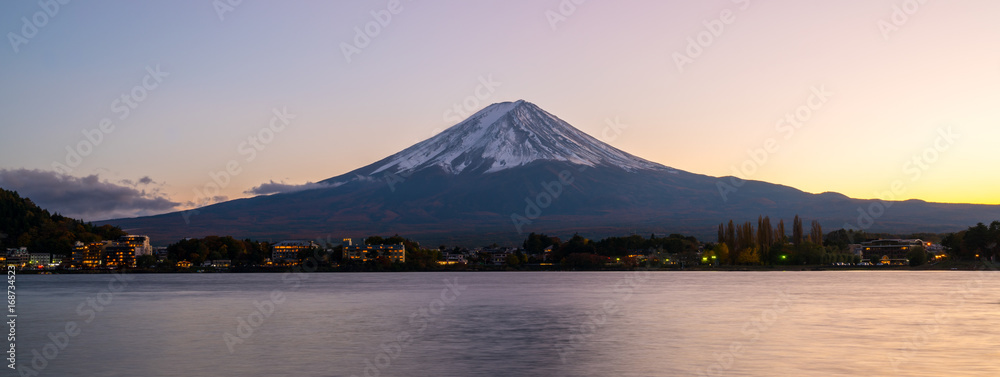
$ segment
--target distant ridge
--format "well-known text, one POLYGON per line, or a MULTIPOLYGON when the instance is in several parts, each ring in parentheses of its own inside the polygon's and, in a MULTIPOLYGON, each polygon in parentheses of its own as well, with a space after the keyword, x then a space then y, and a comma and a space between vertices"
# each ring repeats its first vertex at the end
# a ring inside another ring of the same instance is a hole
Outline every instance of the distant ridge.
POLYGON ((265 240, 355 237, 395 233, 429 244, 481 245, 496 242, 519 244, 529 231, 566 235, 578 232, 591 237, 632 233, 683 233, 714 241, 716 225, 724 220, 752 221, 761 215, 790 220, 796 215, 820 221, 827 230, 848 226, 878 232, 941 232, 962 230, 978 222, 1000 218, 1000 206, 928 203, 920 201, 893 202, 890 209, 869 220, 862 216, 874 201, 853 199, 837 193, 811 194, 786 186, 751 180, 722 199, 717 185, 729 182, 729 177, 718 178, 681 171, 631 155, 598 140, 531 103, 522 100, 492 104, 437 135, 369 165, 320 182, 315 189, 229 201, 187 212, 107 221, 131 232, 151 235, 155 243, 172 242, 185 237, 224 235, 265 240))

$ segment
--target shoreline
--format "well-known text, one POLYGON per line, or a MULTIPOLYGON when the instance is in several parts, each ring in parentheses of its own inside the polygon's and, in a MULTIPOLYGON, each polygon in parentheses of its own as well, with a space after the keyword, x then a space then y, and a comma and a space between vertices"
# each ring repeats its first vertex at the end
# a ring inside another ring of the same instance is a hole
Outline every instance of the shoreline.
POLYGON ((522 268, 504 268, 497 266, 476 266, 460 268, 397 270, 345 268, 325 268, 308 271, 295 267, 214 269, 209 267, 184 270, 126 269, 104 270, 19 270, 18 275, 103 274, 125 273, 134 274, 178 274, 201 273, 370 273, 429 272, 614 272, 643 271, 666 272, 712 271, 721 272, 802 272, 811 271, 815 272, 828 271, 980 271, 987 270, 1000 271, 1000 264, 983 261, 944 261, 933 264, 913 267, 907 266, 855 266, 809 265, 794 266, 788 265, 756 266, 698 266, 682 268, 651 268, 647 267, 579 269, 545 268, 537 266, 526 266, 522 268))

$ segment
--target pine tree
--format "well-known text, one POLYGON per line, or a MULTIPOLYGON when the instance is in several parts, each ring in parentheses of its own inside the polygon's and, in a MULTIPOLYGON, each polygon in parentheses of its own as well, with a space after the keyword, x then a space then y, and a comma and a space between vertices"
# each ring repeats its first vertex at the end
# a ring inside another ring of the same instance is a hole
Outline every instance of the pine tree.
POLYGON ((814 219, 811 224, 812 227, 810 237, 812 243, 819 245, 823 245, 823 233, 822 228, 819 222, 814 219))
POLYGON ((793 244, 797 246, 803 244, 803 231, 802 220, 796 214, 793 220, 793 236, 792 240, 793 244))

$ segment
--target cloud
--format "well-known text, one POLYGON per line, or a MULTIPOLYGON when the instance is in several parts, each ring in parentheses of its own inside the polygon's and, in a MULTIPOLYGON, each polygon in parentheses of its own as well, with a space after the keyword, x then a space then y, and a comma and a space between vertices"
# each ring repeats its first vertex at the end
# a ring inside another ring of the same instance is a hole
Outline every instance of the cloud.
POLYGON ((200 202, 188 201, 184 202, 184 207, 201 207, 206 206, 217 203, 228 201, 230 197, 223 195, 218 195, 212 197, 207 200, 203 198, 200 202))
POLYGON ((271 179, 268 183, 263 183, 244 192, 245 194, 258 195, 264 195, 280 193, 287 193, 320 188, 335 187, 324 183, 317 183, 309 182, 300 185, 290 184, 286 184, 283 182, 276 182, 271 179))
POLYGON ((65 216, 90 221, 127 217, 143 216, 175 211, 179 203, 172 201, 166 196, 160 193, 159 188, 146 189, 137 187, 155 183, 150 177, 143 177, 136 183, 130 180, 124 180, 123 185, 101 180, 97 174, 83 177, 77 177, 49 171, 22 169, 0 169, 0 187, 18 192, 20 196, 29 198, 40 207, 65 216))

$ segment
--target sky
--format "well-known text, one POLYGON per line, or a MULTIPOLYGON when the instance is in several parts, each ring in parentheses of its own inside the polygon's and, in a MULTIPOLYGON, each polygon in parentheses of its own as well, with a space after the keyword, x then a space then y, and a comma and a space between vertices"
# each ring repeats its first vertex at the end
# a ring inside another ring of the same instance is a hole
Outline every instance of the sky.
POLYGON ((50 210, 90 220, 163 213, 226 200, 298 188, 362 167, 436 134, 490 103, 525 99, 605 142, 642 158, 694 173, 768 181, 815 193, 834 191, 856 198, 919 199, 934 202, 1000 204, 1000 153, 995 152, 1000 133, 1000 3, 992 0, 942 1, 886 0, 804 1, 799 0, 621 1, 579 0, 485 1, 98 1, 45 0, 0 2, 0 132, 0 187, 14 189, 50 210))

